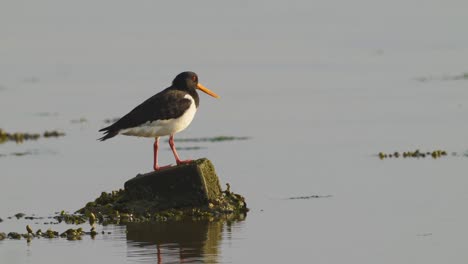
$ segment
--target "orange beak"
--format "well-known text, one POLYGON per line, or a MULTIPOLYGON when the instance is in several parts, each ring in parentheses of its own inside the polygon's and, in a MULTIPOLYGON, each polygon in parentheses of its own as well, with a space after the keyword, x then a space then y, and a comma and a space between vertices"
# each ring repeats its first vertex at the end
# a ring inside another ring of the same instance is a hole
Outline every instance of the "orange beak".
POLYGON ((199 83, 198 82, 197 87, 198 89, 213 97, 217 98, 221 98, 218 95, 207 88, 199 83))

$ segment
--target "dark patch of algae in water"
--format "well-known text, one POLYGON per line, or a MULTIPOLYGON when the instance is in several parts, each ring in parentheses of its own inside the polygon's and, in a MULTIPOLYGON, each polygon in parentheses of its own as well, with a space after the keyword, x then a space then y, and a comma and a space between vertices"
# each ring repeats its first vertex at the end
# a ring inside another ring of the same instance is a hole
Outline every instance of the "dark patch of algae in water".
POLYGON ((42 135, 37 133, 27 133, 19 132, 11 133, 7 132, 0 128, 0 144, 3 143, 10 141, 14 141, 17 143, 22 143, 26 140, 36 140, 40 138, 41 136, 45 138, 58 137, 66 136, 65 135, 65 133, 58 131, 55 130, 51 131, 45 131, 42 135))
POLYGON ((447 156, 447 151, 443 150, 436 150, 425 152, 418 150, 414 150, 416 151, 406 151, 401 153, 399 152, 389 153, 379 152, 377 156, 382 160, 388 158, 397 158, 401 157, 406 158, 422 158, 431 157, 435 159, 440 158, 444 156, 447 156))

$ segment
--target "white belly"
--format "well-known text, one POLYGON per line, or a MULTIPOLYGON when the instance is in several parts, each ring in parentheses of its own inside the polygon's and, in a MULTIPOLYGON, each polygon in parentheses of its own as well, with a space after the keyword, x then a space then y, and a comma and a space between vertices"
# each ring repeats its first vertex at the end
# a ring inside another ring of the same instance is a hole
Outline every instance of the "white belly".
POLYGON ((184 96, 192 101, 190 106, 183 115, 178 118, 173 119, 159 120, 145 123, 137 127, 128 128, 123 130, 119 131, 119 134, 134 136, 147 137, 157 137, 170 135, 181 131, 188 127, 195 115, 197 109, 194 101, 192 97, 188 95, 184 96))

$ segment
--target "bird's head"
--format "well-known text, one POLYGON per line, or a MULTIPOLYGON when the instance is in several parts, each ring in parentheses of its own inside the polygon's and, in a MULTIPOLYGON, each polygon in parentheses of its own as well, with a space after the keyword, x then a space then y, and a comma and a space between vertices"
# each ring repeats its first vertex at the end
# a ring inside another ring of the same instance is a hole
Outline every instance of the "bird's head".
POLYGON ((219 98, 219 96, 198 82, 198 78, 197 74, 193 72, 187 71, 188 72, 183 72, 177 75, 173 81, 173 86, 183 89, 198 89, 213 97, 218 98, 219 98))

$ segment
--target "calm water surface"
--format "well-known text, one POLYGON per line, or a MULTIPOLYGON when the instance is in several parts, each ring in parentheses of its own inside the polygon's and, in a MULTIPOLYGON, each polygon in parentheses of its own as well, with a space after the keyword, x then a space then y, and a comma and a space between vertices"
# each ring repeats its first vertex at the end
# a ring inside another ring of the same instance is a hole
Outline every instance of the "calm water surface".
MULTIPOLYGON (((467 3, 457 1, 393 1, 386 3, 371 1, 239 1, 231 2, 207 1, 162 3, 151 1, 82 1, 74 3, 48 0, 39 2, 6 1, 0 4, 0 127, 7 131, 41 132, 53 129, 64 131, 67 135, 57 139, 43 139, 23 144, 7 143, 0 145, 0 218, 0 232, 23 231, 26 224, 44 230, 50 227, 40 220, 15 220, 6 218, 19 212, 47 217, 60 210, 74 211, 103 192, 122 188, 124 182, 137 174, 150 171, 152 163, 152 140, 122 136, 103 143, 96 141, 105 119, 122 116, 145 99, 166 87, 177 73, 187 70, 196 71, 204 85, 221 95, 219 101, 201 94, 201 106, 192 126, 175 137, 192 138, 224 135, 252 137, 247 141, 179 143, 180 148, 201 147, 179 152, 185 158, 208 157, 215 165, 222 183, 231 183, 232 190, 246 196, 251 212, 243 219, 208 222, 189 222, 99 227, 105 234, 77 241, 35 239, 28 245, 25 240, 0 240, 0 263, 7 263, 220 263, 465 263, 468 258, 466 242, 468 214, 464 209, 468 201, 467 180, 468 159, 462 155, 467 149, 468 80, 453 78, 468 71, 467 3), (459 154, 440 159, 397 159, 380 161, 375 153, 415 150, 442 149, 459 154), (296 196, 327 195, 323 198, 289 199, 296 196), (23 156, 11 155, 17 152, 31 153, 23 156)), ((161 153, 160 164, 175 163, 168 146, 161 153)), ((52 229, 63 231, 71 226, 53 224, 52 229)))

